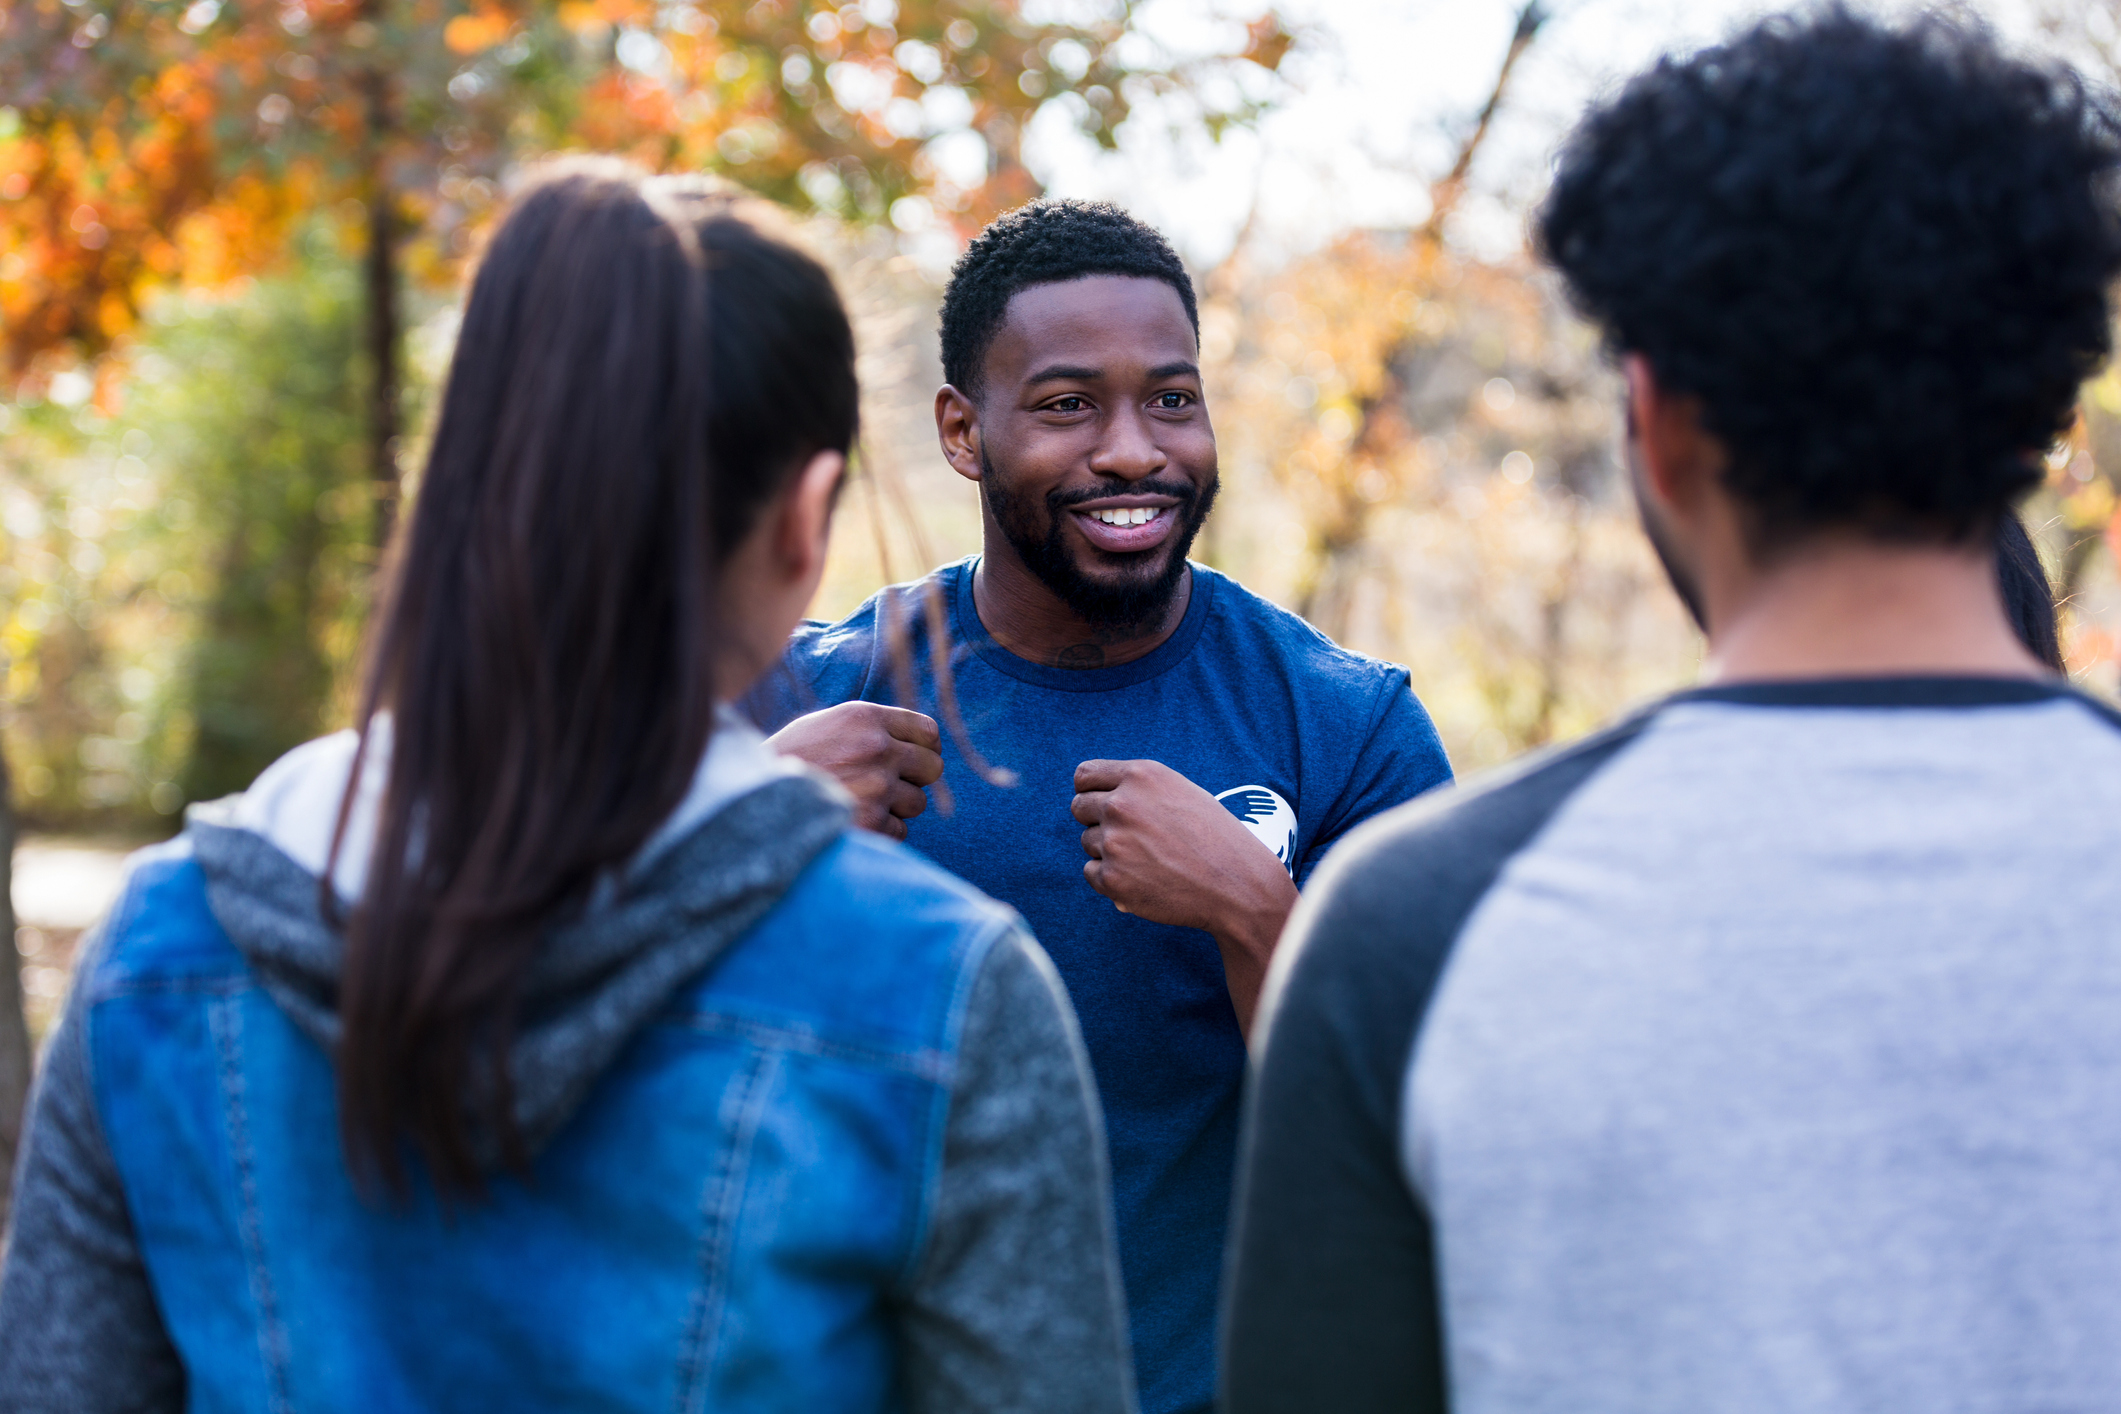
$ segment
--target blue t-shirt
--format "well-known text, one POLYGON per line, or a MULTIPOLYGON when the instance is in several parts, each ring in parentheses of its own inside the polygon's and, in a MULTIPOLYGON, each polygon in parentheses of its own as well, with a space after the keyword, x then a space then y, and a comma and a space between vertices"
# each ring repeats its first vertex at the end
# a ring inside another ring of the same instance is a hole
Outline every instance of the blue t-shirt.
MULTIPOLYGON (((952 812, 932 808, 909 825, 909 844, 1023 914, 1068 985, 1099 1083, 1110 1145, 1117 1226, 1144 1414, 1206 1408, 1214 1397, 1216 1312, 1247 1054, 1210 935, 1122 914, 1083 879, 1082 827, 1070 815, 1075 767, 1086 759, 1154 759, 1216 795, 1288 864, 1300 885, 1334 841, 1367 818, 1451 779, 1445 753, 1404 669, 1341 649, 1303 621, 1197 563, 1184 621, 1154 653, 1117 667, 1068 671, 1023 659, 1000 647, 982 627, 973 603, 973 559, 935 573, 948 611, 955 694, 973 750, 1018 777, 1013 787, 991 786, 969 767, 946 724, 942 747, 952 812)), ((900 704, 891 652, 879 626, 884 605, 906 626, 919 709, 939 720, 921 585, 888 588, 837 625, 808 621, 795 632, 783 673, 769 678, 748 705, 768 731, 807 711, 856 699, 900 704)))

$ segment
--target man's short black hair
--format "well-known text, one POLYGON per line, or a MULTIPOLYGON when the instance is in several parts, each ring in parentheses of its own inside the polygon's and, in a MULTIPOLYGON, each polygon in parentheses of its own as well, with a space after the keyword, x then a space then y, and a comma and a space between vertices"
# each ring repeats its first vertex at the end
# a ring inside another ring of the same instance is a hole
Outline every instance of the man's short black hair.
POLYGON ((1198 341, 1199 323, 1195 292, 1180 258, 1161 234, 1110 203, 1069 200, 1039 200, 1002 215, 981 232, 956 263, 941 305, 940 338, 945 381, 968 394, 977 394, 986 350, 1004 321, 1009 300, 1023 288, 1098 275, 1141 277, 1165 281, 1178 293, 1198 341))
POLYGON ((2108 288, 2121 264, 2111 182, 2121 156, 2113 110, 2069 70, 2010 58, 1978 24, 1930 16, 1891 27, 1835 7, 1763 21, 1724 45, 1658 64, 1590 113, 1567 140, 1536 226, 1537 243, 1615 352, 1643 355, 1663 385, 1702 400, 1707 425, 1732 454, 1726 485, 1753 515, 1762 547, 1835 526, 1891 538, 1960 542, 1981 534, 2040 478, 2036 455, 2068 426, 2079 387, 2110 351, 2108 288))

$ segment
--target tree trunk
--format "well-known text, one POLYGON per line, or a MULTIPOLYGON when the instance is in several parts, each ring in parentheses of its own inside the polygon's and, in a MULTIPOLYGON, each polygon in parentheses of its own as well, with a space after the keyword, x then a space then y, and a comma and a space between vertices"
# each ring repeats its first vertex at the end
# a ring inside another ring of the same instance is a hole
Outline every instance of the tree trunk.
MULTIPOLYGON (((394 124, 390 72, 380 61, 366 70, 362 81, 366 110, 366 193, 368 243, 364 267, 366 343, 370 367, 369 468, 374 494, 376 546, 379 554, 387 548, 397 515, 400 489, 397 460, 401 395, 400 334, 398 306, 397 217, 389 170, 394 124)), ((366 20, 381 32, 386 6, 383 0, 369 0, 362 10, 366 20)))
POLYGON ((1443 226, 1464 194, 1474 161, 1501 106, 1519 60, 1531 46, 1550 14, 1543 0, 1528 0, 1517 16, 1510 43, 1486 101, 1447 175, 1431 188, 1432 212, 1418 233, 1429 244, 1441 243, 1443 226))
POLYGON ((367 344, 371 368, 369 448, 374 497, 376 545, 379 551, 387 547, 394 526, 400 492, 397 461, 401 375, 399 361, 400 342, 394 217, 388 185, 379 180, 369 202, 369 247, 365 267, 367 344))
POLYGON ((4 1232, 10 1207, 11 1186, 20 1139, 32 1062, 21 979, 21 963, 15 940, 15 919, 12 905, 11 880, 16 824, 10 786, 4 758, 0 756, 0 1232, 4 1232))

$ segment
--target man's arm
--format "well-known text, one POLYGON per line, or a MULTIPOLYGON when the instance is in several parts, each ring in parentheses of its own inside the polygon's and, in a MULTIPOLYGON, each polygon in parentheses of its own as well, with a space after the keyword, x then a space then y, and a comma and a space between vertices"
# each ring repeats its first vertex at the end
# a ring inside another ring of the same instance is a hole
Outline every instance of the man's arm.
POLYGON ((1203 929, 1216 939, 1239 1026, 1248 1032, 1275 945, 1297 900, 1297 888, 1279 859, 1215 798, 1175 770, 1156 761, 1086 761, 1077 768, 1072 814, 1084 826, 1085 878, 1119 908, 1157 923, 1203 929))

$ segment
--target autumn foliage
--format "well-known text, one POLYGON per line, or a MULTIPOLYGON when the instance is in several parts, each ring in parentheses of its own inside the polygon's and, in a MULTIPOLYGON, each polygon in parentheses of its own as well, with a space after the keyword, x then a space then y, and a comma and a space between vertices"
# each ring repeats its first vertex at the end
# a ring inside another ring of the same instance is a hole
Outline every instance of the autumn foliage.
POLYGON ((32 376, 46 354, 94 358, 133 328, 153 291, 175 285, 212 286, 272 267, 285 251, 290 222, 310 212, 341 210, 352 224, 379 201, 415 276, 448 277, 514 163, 539 152, 582 148, 628 155, 655 169, 715 170, 787 203, 875 220, 910 196, 966 228, 1037 193, 1019 152, 1022 127, 1043 104, 1060 103, 1078 126, 1106 143, 1139 94, 1188 84, 1218 64, 1279 65, 1291 36, 1271 15, 1250 27, 1240 53, 1181 65, 1130 38, 1128 10, 1080 24, 1033 23, 1014 0, 870 0, 836 7, 808 0, 696 5, 637 0, 204 0, 117 4, 104 0, 16 0, 0 17, 0 308, 6 377, 32 376))

